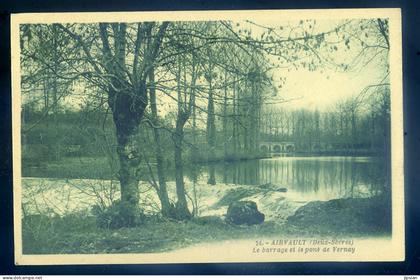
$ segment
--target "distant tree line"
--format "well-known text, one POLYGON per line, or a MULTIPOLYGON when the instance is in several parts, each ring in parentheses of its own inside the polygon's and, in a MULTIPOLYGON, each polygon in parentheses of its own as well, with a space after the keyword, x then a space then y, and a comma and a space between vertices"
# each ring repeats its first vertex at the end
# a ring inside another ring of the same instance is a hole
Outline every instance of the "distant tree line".
POLYGON ((266 141, 290 141, 294 143, 296 152, 322 153, 342 155, 347 154, 359 154, 383 156, 390 151, 390 97, 388 87, 378 87, 375 92, 365 98, 351 97, 337 103, 328 110, 323 111, 303 109, 293 110, 285 108, 271 107, 265 108, 262 118, 262 138, 266 141))

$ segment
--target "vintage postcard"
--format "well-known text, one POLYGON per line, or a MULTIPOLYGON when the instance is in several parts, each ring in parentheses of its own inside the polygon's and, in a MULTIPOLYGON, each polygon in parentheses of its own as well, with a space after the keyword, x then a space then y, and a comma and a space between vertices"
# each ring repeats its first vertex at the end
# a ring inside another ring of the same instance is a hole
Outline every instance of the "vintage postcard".
POLYGON ((14 14, 11 19, 13 102, 14 218, 16 264, 96 264, 329 261, 403 261, 405 257, 404 208, 401 14, 400 9, 343 9, 339 10, 283 10, 14 14))

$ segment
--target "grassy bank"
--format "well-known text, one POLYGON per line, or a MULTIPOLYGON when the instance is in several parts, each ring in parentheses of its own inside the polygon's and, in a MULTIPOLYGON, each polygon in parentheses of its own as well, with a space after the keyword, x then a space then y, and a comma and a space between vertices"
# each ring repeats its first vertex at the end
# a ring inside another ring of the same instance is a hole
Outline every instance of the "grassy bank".
POLYGON ((108 229, 103 229, 96 226, 95 218, 80 214, 54 218, 43 216, 34 216, 23 221, 23 254, 63 254, 106 253, 139 253, 162 252, 184 247, 202 242, 247 238, 251 238, 263 235, 273 235, 283 231, 279 225, 269 222, 256 226, 235 226, 224 223, 219 217, 208 217, 196 218, 189 221, 182 222, 151 217, 140 226, 134 228, 108 229))

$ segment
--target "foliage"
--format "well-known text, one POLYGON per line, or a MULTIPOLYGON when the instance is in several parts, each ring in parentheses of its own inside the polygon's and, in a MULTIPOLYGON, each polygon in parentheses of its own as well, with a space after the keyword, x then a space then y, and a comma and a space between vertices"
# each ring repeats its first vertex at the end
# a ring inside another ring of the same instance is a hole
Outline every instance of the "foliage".
POLYGON ((128 203, 118 200, 113 202, 113 204, 107 207, 96 205, 92 207, 92 213, 95 215, 97 224, 99 228, 103 228, 112 229, 124 227, 133 227, 141 225, 144 221, 145 217, 143 213, 139 208, 133 209, 128 209, 134 207, 128 203))

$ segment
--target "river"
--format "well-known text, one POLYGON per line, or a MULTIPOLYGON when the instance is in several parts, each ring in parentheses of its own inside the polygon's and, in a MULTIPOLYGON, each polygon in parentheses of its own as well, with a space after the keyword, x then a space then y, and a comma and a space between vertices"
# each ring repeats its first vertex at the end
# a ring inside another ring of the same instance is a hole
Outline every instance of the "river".
POLYGON ((286 188, 304 200, 308 201, 317 200, 328 200, 336 198, 351 197, 367 197, 378 193, 386 186, 389 180, 383 160, 378 158, 366 157, 318 157, 312 156, 310 157, 278 157, 265 159, 242 161, 231 163, 218 163, 213 165, 190 168, 187 171, 187 176, 192 180, 204 180, 209 176, 209 172, 215 172, 216 182, 221 183, 232 183, 242 185, 259 185, 267 183, 272 183, 286 188))
MULTIPOLYGON (((338 198, 355 197, 370 197, 383 191, 385 186, 389 186, 383 159, 366 157, 277 157, 273 158, 204 165, 185 166, 185 180, 187 192, 198 200, 203 209, 202 215, 221 215, 227 210, 222 207, 212 208, 230 189, 240 187, 246 188, 251 185, 259 185, 270 183, 287 188, 287 192, 262 192, 258 197, 248 198, 258 201, 259 206, 270 219, 281 220, 290 215, 300 206, 307 202, 319 200, 325 201, 338 198), (216 185, 207 185, 207 179, 212 171, 216 179, 216 185), (276 215, 271 217, 270 212, 276 215)), ((73 178, 35 178, 26 177, 23 181, 23 201, 27 212, 35 212, 50 213, 52 208, 55 213, 62 214, 89 208, 96 203, 106 201, 111 202, 113 198, 118 198, 118 182, 105 179, 73 178)), ((154 212, 159 204, 158 198, 148 182, 149 172, 143 172, 145 177, 141 179, 140 187, 142 206, 151 205, 149 211, 154 212)), ((168 190, 173 201, 175 201, 175 184, 172 171, 167 170, 168 190)))

